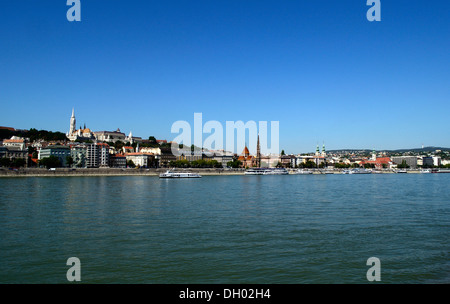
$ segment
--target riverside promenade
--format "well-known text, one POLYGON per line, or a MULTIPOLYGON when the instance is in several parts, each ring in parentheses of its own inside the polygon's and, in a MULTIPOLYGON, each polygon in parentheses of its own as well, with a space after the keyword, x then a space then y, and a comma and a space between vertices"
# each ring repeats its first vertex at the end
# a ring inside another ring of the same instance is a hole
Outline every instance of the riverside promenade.
MULTIPOLYGON (((22 168, 16 169, 0 168, 0 177, 56 177, 79 176, 159 176, 159 174, 167 171, 167 168, 138 168, 79 168, 75 169, 71 168, 56 168, 53 170, 42 168, 22 168)), ((198 173, 202 175, 243 175, 245 170, 243 169, 228 169, 206 168, 190 168, 186 169, 175 169, 175 171, 181 172, 186 171, 198 173)))
MULTIPOLYGON (((82 176, 159 176, 160 173, 166 172, 169 168, 75 168, 56 168, 51 170, 43 168, 20 168, 16 169, 6 168, 0 168, 0 177, 59 177, 82 176)), ((189 172, 198 173, 204 176, 225 175, 244 175, 246 169, 196 168, 177 168, 171 170, 179 172, 189 172)), ((329 171, 325 170, 315 169, 313 171, 313 175, 322 174, 342 174, 343 170, 338 169, 329 171)), ((384 170, 380 171, 374 171, 373 174, 387 174, 396 173, 391 170, 384 170)), ((421 173, 421 170, 408 170, 408 173, 421 173)), ((292 170, 289 174, 295 174, 292 170)))

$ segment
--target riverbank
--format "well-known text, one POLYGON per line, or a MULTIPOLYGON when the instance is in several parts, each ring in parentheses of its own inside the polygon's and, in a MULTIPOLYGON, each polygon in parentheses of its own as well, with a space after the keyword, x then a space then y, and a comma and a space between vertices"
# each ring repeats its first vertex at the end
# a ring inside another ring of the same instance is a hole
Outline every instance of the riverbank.
MULTIPOLYGON (((160 173, 167 171, 167 168, 142 168, 138 169, 126 168, 79 168, 75 169, 71 168, 58 168, 50 170, 42 168, 22 168, 16 169, 0 168, 0 177, 57 177, 80 176, 159 176, 160 173)), ((191 172, 198 173, 204 176, 223 175, 244 175, 245 169, 228 169, 206 168, 189 168, 187 169, 175 169, 175 171, 184 172, 191 172)), ((312 173, 316 175, 325 174, 343 174, 342 170, 328 171, 316 170, 312 173)), ((389 170, 382 171, 375 171, 371 174, 392 174, 396 172, 389 170)), ((422 173, 418 170, 410 170, 407 174, 416 173, 422 173)))
MULTIPOLYGON (((16 169, 0 168, 0 177, 55 177, 62 176, 60 177, 75 176, 159 176, 159 174, 167 171, 167 168, 147 168, 149 169, 142 168, 138 169, 126 168, 79 168, 75 169, 67 168, 56 168, 52 170, 41 168, 24 168, 16 169)), ((244 175, 244 169, 225 169, 203 168, 201 169, 178 169, 175 171, 186 171, 198 173, 202 175, 244 175)))

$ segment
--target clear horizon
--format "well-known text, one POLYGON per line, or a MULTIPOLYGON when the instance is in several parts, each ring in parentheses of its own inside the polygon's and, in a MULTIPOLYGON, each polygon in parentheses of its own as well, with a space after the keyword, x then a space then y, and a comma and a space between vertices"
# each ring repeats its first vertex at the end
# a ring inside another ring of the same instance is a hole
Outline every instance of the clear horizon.
POLYGON ((81 0, 81 22, 67 22, 67 2, 5 1, 0 4, 0 33, 2 40, 0 51, 0 99, 2 103, 0 125, 20 129, 36 128, 67 133, 73 107, 77 118, 77 127, 84 124, 93 131, 121 129, 127 135, 131 131, 134 136, 173 140, 178 134, 170 134, 171 125, 178 120, 192 121, 194 112, 203 112, 204 121, 280 121, 280 149, 288 154, 315 151, 316 144, 325 144, 327 150, 351 149, 390 150, 419 148, 423 146, 450 147, 450 140, 446 132, 450 126, 450 121, 440 117, 450 110, 450 59, 450 21, 447 16, 450 6, 449 1, 382 1, 382 22, 368 22, 366 18, 368 7, 365 0, 312 2, 308 1, 176 1, 154 2, 130 1, 98 2, 81 0))

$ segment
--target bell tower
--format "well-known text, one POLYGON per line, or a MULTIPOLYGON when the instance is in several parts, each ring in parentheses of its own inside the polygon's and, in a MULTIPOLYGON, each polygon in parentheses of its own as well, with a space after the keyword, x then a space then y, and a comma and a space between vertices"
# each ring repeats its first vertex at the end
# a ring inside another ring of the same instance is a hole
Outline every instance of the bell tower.
POLYGON ((76 127, 76 120, 74 112, 74 108, 73 107, 72 114, 70 121, 70 124, 69 135, 73 134, 74 131, 75 133, 76 127))

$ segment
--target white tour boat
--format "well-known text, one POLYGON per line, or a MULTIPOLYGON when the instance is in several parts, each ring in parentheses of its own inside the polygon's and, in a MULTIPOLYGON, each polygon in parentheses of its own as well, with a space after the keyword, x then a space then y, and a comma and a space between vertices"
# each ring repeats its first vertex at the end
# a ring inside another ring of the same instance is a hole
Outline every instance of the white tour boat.
POLYGON ((250 168, 243 173, 246 175, 286 175, 290 173, 284 168, 250 168))
POLYGON ((313 174, 313 172, 308 170, 300 169, 296 169, 298 170, 293 171, 292 175, 293 174, 306 175, 313 174))
POLYGON ((351 170, 350 170, 349 174, 371 174, 372 172, 373 171, 369 169, 359 168, 355 168, 351 170))
POLYGON ((201 175, 197 173, 187 172, 177 172, 168 170, 164 173, 162 173, 158 176, 161 178, 199 178, 203 177, 201 175))

